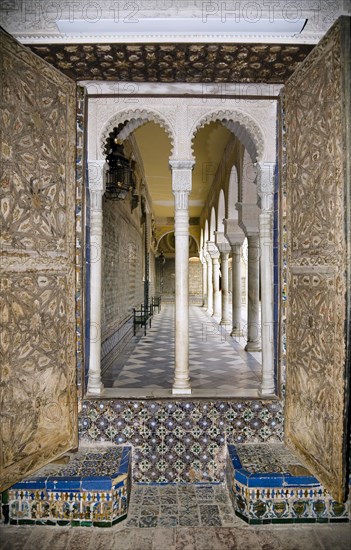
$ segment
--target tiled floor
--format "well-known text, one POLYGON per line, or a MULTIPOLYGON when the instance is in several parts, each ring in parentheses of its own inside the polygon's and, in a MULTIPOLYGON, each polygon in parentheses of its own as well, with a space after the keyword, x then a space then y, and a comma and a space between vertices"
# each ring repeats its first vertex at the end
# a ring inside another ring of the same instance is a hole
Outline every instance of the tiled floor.
POLYGON ((140 528, 151 527, 204 526, 230 526, 240 523, 234 513, 225 484, 167 484, 149 485, 137 484, 133 486, 127 522, 127 526, 140 528))
MULTIPOLYGON (((260 354, 252 354, 244 351, 242 337, 239 341, 230 337, 230 326, 222 327, 199 306, 190 306, 189 314, 190 336, 190 371, 191 385, 194 396, 257 397, 261 378, 260 354)), ((163 304, 161 312, 153 316, 152 328, 148 330, 145 337, 141 330, 132 340, 112 366, 102 375, 105 388, 112 388, 117 391, 109 396, 122 397, 128 394, 135 394, 139 390, 163 397, 163 390, 171 390, 174 373, 174 304, 163 304)))
POLYGON ((323 525, 273 526, 269 525, 259 526, 250 526, 243 522, 231 527, 204 526, 190 527, 159 527, 149 528, 127 527, 122 523, 108 529, 72 527, 30 526, 6 526, 0 525, 0 550, 35 550, 39 548, 45 550, 179 550, 350 550, 350 525, 345 524, 323 525))

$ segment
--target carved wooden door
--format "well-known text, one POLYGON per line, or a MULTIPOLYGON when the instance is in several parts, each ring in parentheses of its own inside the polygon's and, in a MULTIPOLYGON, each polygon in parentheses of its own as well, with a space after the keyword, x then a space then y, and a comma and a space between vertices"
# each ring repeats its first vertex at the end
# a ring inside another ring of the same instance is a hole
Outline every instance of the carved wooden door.
POLYGON ((350 138, 350 18, 340 18, 287 82, 282 94, 282 159, 283 187, 286 191, 287 263, 287 316, 286 323, 287 339, 285 429, 286 443, 298 453, 314 474, 338 501, 345 499, 346 476, 347 422, 349 397, 350 319, 350 138))
POLYGON ((1 48, 1 140, 2 152, 1 175, 1 337, 0 341, 1 357, 0 399, 1 413, 0 431, 1 491, 66 451, 77 446, 77 410, 75 341, 75 84, 55 69, 29 51, 4 32, 0 30, 1 48))

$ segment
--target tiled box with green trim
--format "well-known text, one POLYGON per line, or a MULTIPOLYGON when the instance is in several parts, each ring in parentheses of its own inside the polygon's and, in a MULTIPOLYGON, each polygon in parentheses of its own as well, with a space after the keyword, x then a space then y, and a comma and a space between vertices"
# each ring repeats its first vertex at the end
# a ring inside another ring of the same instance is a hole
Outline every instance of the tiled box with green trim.
POLYGON ((37 524, 83 526, 109 527, 126 518, 130 493, 131 479, 131 447, 101 447, 83 448, 77 453, 68 453, 65 458, 70 461, 63 464, 51 464, 44 467, 34 475, 16 484, 9 489, 10 524, 37 524))
POLYGON ((315 477, 299 462, 297 458, 280 443, 263 444, 246 444, 228 445, 226 476, 230 495, 236 515, 251 524, 280 523, 309 523, 346 522, 350 521, 350 490, 348 501, 344 503, 340 503, 334 500, 315 477))

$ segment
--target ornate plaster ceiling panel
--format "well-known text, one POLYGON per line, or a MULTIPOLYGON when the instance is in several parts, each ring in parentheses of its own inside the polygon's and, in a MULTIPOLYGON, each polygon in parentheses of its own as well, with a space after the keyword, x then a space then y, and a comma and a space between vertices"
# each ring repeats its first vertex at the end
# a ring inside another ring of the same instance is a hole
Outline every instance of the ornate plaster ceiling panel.
POLYGON ((284 83, 313 48, 313 45, 291 44, 71 44, 30 45, 34 52, 75 80, 113 80, 135 82, 188 82, 192 83, 203 82, 284 83))

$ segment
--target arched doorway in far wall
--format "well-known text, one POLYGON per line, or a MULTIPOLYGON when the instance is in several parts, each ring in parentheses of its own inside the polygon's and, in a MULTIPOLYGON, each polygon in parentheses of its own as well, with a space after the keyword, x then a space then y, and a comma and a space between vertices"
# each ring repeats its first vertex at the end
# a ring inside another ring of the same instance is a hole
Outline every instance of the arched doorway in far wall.
MULTIPOLYGON (((161 295, 163 302, 175 302, 175 241, 174 230, 162 236, 158 244, 156 256, 156 285, 157 293, 161 295)), ((190 302, 201 304, 202 296, 202 272, 201 263, 198 254, 198 244, 193 236, 189 235, 189 294, 190 302)))

